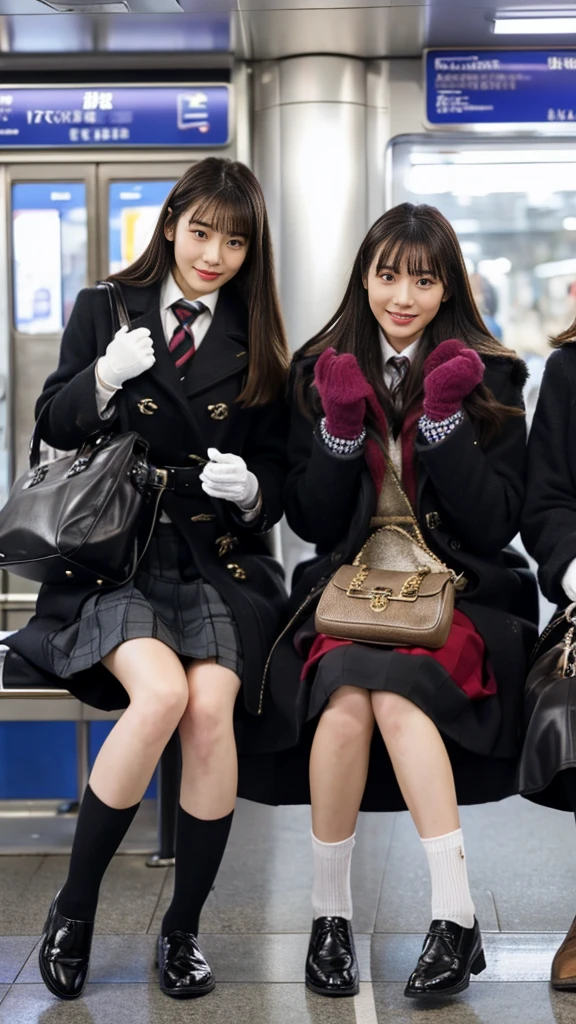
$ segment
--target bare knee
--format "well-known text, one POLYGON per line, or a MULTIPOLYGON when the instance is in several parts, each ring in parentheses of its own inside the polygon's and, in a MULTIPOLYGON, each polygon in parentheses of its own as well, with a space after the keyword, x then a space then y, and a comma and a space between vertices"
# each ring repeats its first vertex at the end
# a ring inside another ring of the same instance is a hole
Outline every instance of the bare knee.
POLYGON ((196 761, 208 761, 213 756, 214 752, 225 738, 229 737, 232 726, 232 709, 225 703, 205 695, 191 695, 190 699, 180 724, 180 730, 183 743, 190 747, 196 761))
POLYGON ((180 731, 183 742, 193 750, 195 761, 208 761, 222 742, 230 743, 233 718, 233 709, 240 686, 240 680, 232 671, 208 662, 201 662, 194 665, 188 672, 189 692, 189 700, 180 725, 180 731))
POLYGON ((322 717, 324 727, 328 727, 334 740, 344 748, 348 745, 367 737, 371 737, 374 726, 374 715, 369 693, 363 689, 352 687, 343 687, 333 694, 322 717))
POLYGON ((180 678, 177 674, 160 677, 142 678, 140 686, 135 689, 130 702, 131 709, 138 717, 142 733, 152 741, 172 734, 185 713, 189 698, 189 693, 184 672, 180 678))

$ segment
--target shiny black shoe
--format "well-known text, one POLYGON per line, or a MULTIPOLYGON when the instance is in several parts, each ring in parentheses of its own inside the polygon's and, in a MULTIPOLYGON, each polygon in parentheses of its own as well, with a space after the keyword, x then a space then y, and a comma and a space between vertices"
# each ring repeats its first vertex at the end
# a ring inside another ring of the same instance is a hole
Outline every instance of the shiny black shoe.
POLYGON ((416 967, 409 980, 404 993, 407 997, 449 996, 463 991, 469 986, 470 974, 479 975, 486 967, 479 924, 475 918, 473 927, 468 929, 446 920, 436 920, 432 922, 416 967))
POLYGON ((39 967, 43 981, 52 994, 64 1000, 72 1000, 80 997, 87 981, 94 923, 71 920, 61 915, 57 908, 58 894, 52 903, 43 932, 39 954, 39 967))
POLYGON ((164 937, 160 936, 158 940, 156 964, 160 971, 159 981, 162 992, 174 998, 193 998, 205 995, 215 988, 215 978, 199 947, 195 934, 179 931, 175 931, 164 937))
POLYGON ((344 918, 323 916, 313 921, 312 930, 306 964, 306 986, 312 991, 318 994, 331 997, 355 996, 359 990, 359 973, 351 923, 344 918))

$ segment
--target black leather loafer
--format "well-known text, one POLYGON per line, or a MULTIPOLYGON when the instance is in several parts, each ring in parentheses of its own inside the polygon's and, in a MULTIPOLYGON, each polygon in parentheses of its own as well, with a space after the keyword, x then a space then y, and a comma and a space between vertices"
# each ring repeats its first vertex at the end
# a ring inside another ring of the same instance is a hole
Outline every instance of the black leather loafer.
POLYGON ((42 937, 39 955, 39 967, 43 981, 52 994, 64 1000, 72 1000, 80 997, 87 981, 94 923, 71 920, 60 914, 57 906, 58 896, 56 896, 50 909, 42 937))
POLYGON ((359 973, 351 923, 342 917, 319 917, 313 923, 306 964, 306 985, 312 991, 318 994, 331 997, 355 996, 359 990, 359 973))
POLYGON ((205 995, 215 988, 215 978, 199 947, 195 934, 175 931, 164 937, 160 936, 158 940, 156 965, 160 971, 159 986, 165 994, 174 998, 193 998, 205 995))
POLYGON ((475 975, 480 974, 486 967, 479 924, 475 918, 474 927, 467 929, 447 920, 436 920, 432 922, 416 967, 409 980, 404 994, 408 997, 448 996, 461 992, 468 987, 471 973, 475 975))

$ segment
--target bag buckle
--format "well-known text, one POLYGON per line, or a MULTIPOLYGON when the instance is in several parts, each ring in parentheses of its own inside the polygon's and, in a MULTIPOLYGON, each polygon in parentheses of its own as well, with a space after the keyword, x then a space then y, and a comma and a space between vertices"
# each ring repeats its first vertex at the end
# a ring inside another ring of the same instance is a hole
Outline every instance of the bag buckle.
POLYGON ((29 479, 25 484, 23 489, 29 489, 41 483, 45 478, 48 472, 48 466, 43 465, 35 468, 29 479))
POLYGON ((390 588, 380 587, 374 587, 369 595, 370 599, 370 607, 375 612, 383 612, 388 606, 389 602, 393 597, 393 592, 390 588))
POLYGON ((74 462, 70 468, 66 475, 67 478, 72 477, 80 473, 85 471, 88 466, 90 462, 90 456, 79 456, 74 462))
POLYGON ((164 468, 151 467, 149 482, 149 485, 154 488, 163 489, 167 488, 169 481, 169 471, 164 468))

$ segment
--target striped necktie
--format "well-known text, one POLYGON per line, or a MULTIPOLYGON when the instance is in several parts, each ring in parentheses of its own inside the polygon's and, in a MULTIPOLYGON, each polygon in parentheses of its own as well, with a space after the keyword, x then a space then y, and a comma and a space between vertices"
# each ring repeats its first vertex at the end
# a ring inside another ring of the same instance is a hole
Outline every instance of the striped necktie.
POLYGON ((392 377, 389 388, 392 405, 393 417, 393 421, 395 428, 397 418, 401 417, 403 408, 403 386, 410 368, 410 360, 404 356, 396 356, 387 360, 386 367, 391 371, 392 377))
POLYGON ((398 397, 410 368, 410 360, 404 356, 397 356, 389 358, 386 364, 392 374, 392 378, 389 389, 396 402, 398 397))
POLYGON ((179 322, 169 342, 169 349, 177 369, 179 369, 191 359, 196 350, 192 326, 194 322, 207 308, 205 304, 199 300, 188 302, 184 300, 179 300, 170 307, 179 322))

